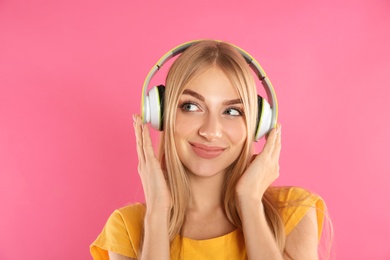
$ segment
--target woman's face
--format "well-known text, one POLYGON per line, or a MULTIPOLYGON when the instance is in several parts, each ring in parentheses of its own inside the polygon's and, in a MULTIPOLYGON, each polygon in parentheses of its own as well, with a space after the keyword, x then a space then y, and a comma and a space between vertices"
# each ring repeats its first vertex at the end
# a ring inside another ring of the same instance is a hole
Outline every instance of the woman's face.
POLYGON ((244 107, 238 93, 222 70, 214 66, 208 69, 190 81, 180 98, 177 110, 175 126, 175 143, 178 155, 181 161, 187 169, 194 175, 208 177, 222 172, 236 160, 242 149, 247 135, 244 111, 244 107))

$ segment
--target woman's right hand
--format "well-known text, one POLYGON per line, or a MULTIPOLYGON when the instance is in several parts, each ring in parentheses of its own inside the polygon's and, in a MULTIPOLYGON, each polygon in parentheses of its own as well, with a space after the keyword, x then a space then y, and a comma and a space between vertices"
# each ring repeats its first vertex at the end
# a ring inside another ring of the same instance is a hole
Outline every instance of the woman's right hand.
POLYGON ((155 155, 152 143, 148 126, 142 124, 141 116, 137 115, 133 116, 138 158, 139 159, 138 166, 138 170, 143 187, 147 208, 147 213, 157 212, 158 213, 167 213, 171 210, 172 202, 171 195, 160 163, 155 155))

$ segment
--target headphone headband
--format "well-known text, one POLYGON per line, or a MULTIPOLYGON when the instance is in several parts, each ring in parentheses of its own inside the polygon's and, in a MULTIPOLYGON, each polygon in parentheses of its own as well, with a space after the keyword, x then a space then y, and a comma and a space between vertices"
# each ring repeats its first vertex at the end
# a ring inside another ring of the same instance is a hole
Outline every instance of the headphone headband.
MULTIPOLYGON (((229 43, 228 44, 234 47, 244 58, 253 71, 254 71, 265 89, 267 96, 268 101, 273 111, 271 117, 271 126, 274 128, 277 122, 278 112, 278 105, 276 95, 273 87, 271 82, 267 76, 265 72, 258 62, 248 53, 239 47, 229 43)), ((159 59, 155 66, 150 70, 144 82, 142 91, 141 110, 142 119, 143 123, 147 123, 147 118, 149 118, 149 111, 145 111, 145 102, 147 102, 146 94, 148 86, 150 81, 157 72, 167 61, 183 52, 193 45, 203 40, 193 40, 195 41, 190 41, 177 46, 172 49, 159 59)), ((215 40, 217 42, 221 42, 223 41, 215 40)), ((256 137, 258 134, 256 132, 256 137)))

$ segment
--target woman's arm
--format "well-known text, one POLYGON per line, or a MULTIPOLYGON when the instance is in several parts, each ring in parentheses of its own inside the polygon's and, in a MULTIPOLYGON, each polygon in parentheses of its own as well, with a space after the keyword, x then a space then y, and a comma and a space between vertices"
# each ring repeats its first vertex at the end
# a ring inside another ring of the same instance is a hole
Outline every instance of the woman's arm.
POLYGON ((247 170, 240 179, 236 187, 237 208, 242 222, 245 241, 248 257, 250 259, 318 259, 318 255, 317 251, 318 245, 318 228, 315 208, 311 209, 289 235, 286 239, 286 250, 287 254, 282 255, 276 243, 276 241, 267 223, 261 198, 266 190, 279 175, 279 159, 281 148, 281 136, 280 125, 277 128, 272 130, 268 137, 263 150, 253 161, 247 170))
POLYGON ((264 211, 262 202, 256 199, 252 200, 245 199, 245 201, 238 202, 239 204, 239 213, 242 221, 243 229, 244 236, 248 259, 252 260, 255 259, 267 259, 274 260, 283 259, 282 255, 277 245, 274 237, 267 223, 264 211))
POLYGON ((144 237, 142 250, 140 259, 159 259, 163 260, 166 259, 170 259, 170 248, 168 232, 168 219, 169 217, 168 212, 162 211, 155 211, 146 213, 144 225, 144 237))
POLYGON ((109 259, 112 260, 135 260, 135 259, 124 256, 113 252, 109 251, 109 259))
POLYGON ((314 207, 310 209, 303 218, 287 237, 286 242, 285 253, 282 257, 276 244, 275 240, 267 223, 261 203, 255 203, 250 207, 249 202, 245 208, 241 207, 241 215, 243 222, 243 229, 246 247, 248 255, 248 259, 281 259, 318 260, 318 230, 316 210, 314 207), (261 205, 257 207, 254 205, 261 205))
POLYGON ((139 116, 133 116, 137 145, 137 152, 139 160, 138 169, 144 191, 146 202, 146 211, 144 221, 144 234, 140 259, 157 259, 166 260, 170 259, 170 245, 168 232, 169 214, 171 206, 171 196, 160 164, 155 155, 148 127, 143 125, 139 116))
POLYGON ((286 240, 286 250, 285 259, 300 259, 305 260, 318 259, 318 230, 316 208, 311 208, 303 218, 287 237, 286 240))
POLYGON ((262 152, 255 157, 251 164, 241 177, 236 186, 236 197, 237 207, 242 223, 246 248, 249 260, 256 259, 284 259, 278 247, 275 239, 267 223, 262 200, 263 195, 266 190, 279 176, 279 159, 281 148, 281 127, 279 125, 271 131, 268 137, 262 152))

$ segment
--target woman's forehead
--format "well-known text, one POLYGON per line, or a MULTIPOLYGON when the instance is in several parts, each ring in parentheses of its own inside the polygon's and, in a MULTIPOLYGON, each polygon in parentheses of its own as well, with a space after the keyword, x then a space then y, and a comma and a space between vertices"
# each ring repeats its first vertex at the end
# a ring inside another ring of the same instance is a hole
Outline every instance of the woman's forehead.
POLYGON ((184 88, 181 95, 190 95, 201 100, 205 100, 211 96, 218 96, 224 99, 236 99, 240 98, 239 93, 233 85, 231 81, 223 70, 215 66, 209 68, 198 75, 191 80, 184 88))

